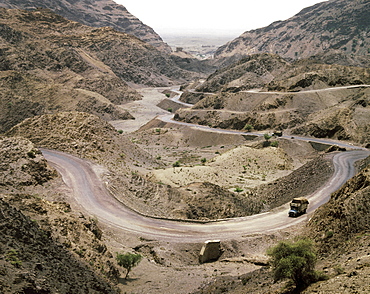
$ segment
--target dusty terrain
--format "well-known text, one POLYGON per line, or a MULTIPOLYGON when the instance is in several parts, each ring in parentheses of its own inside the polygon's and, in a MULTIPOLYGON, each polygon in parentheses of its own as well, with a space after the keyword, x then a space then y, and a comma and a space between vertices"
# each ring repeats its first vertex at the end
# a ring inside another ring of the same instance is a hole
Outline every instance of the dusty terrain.
POLYGON ((299 59, 306 58, 322 53, 325 60, 329 63, 368 67, 369 63, 368 56, 369 36, 365 33, 369 26, 368 14, 370 7, 369 1, 358 1, 332 0, 322 2, 306 8, 294 16, 284 21, 277 21, 264 28, 248 31, 218 49, 215 55, 217 61, 224 64, 229 64, 236 61, 242 57, 252 54, 266 52, 279 55, 287 59, 299 59))
MULTIPOLYGON (((369 293, 369 161, 364 160, 358 166, 359 174, 347 183, 319 210, 301 217, 299 225, 281 230, 233 236, 222 241, 222 256, 215 262, 200 264, 198 258, 202 242, 180 242, 178 238, 171 240, 121 229, 91 213, 76 200, 68 177, 63 177, 47 162, 38 148, 48 148, 70 153, 82 159, 99 176, 93 186, 99 188, 98 181, 121 203, 144 216, 192 221, 189 226, 218 219, 245 216, 276 210, 296 196, 308 195, 323 186, 331 176, 334 168, 331 159, 339 149, 293 139, 296 134, 344 140, 369 147, 369 87, 325 89, 332 87, 369 84, 367 49, 368 39, 362 32, 368 23, 366 17, 367 1, 352 3, 335 0, 316 5, 313 10, 322 14, 312 19, 312 9, 306 9, 293 18, 241 36, 218 51, 216 60, 206 62, 195 59, 183 52, 168 56, 168 47, 154 34, 120 6, 107 0, 76 2, 78 18, 94 11, 95 19, 86 20, 89 24, 102 25, 101 12, 109 11, 108 24, 114 26, 121 11, 132 21, 126 28, 158 47, 160 51, 136 38, 109 28, 93 28, 70 21, 41 8, 32 12, 1 9, 0 106, 1 132, 7 131, 0 139, 0 232, 0 293, 292 293, 293 289, 288 282, 274 283, 265 250, 283 239, 306 236, 315 240, 319 258, 317 268, 326 274, 328 278, 305 289, 305 293, 369 293), (267 47, 292 59, 323 52, 316 42, 342 50, 322 53, 310 59, 291 63, 276 55, 262 54, 251 56, 212 74, 205 82, 199 80, 180 88, 190 90, 184 97, 186 103, 197 103, 191 110, 169 99, 177 94, 169 88, 140 88, 140 86, 166 86, 194 78, 194 70, 200 79, 221 64, 229 64, 239 58, 255 34, 258 38, 252 52, 265 52, 267 47), (115 260, 115 252, 137 252, 145 258, 131 273, 128 280, 122 279, 124 271, 115 260), (179 120, 227 129, 245 130, 243 134, 223 133, 176 124, 159 116, 172 114, 179 120), (312 37, 303 26, 291 32, 284 26, 302 22, 322 35, 309 41, 304 36, 312 37), (284 137, 275 136, 268 140, 246 133, 249 128, 262 134, 283 130, 284 137), (286 42, 267 43, 265 38, 282 31, 286 42), (327 19, 323 7, 329 7, 331 15, 337 13, 336 21, 327 19), (343 29, 338 29, 338 20, 341 28, 349 10, 353 16, 343 29), (344 29, 355 31, 350 38, 344 29)), ((17 1, 8 0, 2 4, 12 5, 17 1)), ((25 6, 39 3, 24 1, 25 6)))
POLYGON ((79 0, 71 2, 66 0, 50 0, 46 1, 42 0, 32 1, 3 0, 0 4, 0 7, 11 9, 18 9, 33 10, 42 8, 46 8, 70 20, 94 27, 111 27, 115 29, 135 36, 144 41, 165 52, 170 53, 171 51, 170 47, 162 41, 161 37, 150 27, 144 24, 127 10, 123 5, 120 5, 111 0, 101 0, 79 1, 79 0))
MULTIPOLYGON (((189 205, 191 213, 179 214, 177 210, 172 211, 172 217, 220 218, 240 215, 248 210, 254 213, 266 208, 249 202, 242 213, 239 201, 230 210, 231 198, 242 197, 246 193, 259 195, 259 201, 271 193, 268 183, 274 183, 274 190, 294 181, 294 173, 286 181, 275 181, 298 167, 304 168, 295 178, 301 178, 310 168, 319 172, 309 179, 320 184, 330 173, 330 166, 320 159, 311 166, 305 164, 317 156, 318 152, 310 144, 281 140, 279 148, 269 147, 261 149, 261 143, 247 140, 241 136, 210 134, 184 127, 175 132, 175 127, 159 121, 146 122, 165 111, 150 105, 150 101, 157 103, 166 96, 160 93, 163 89, 144 89, 141 93, 145 96, 143 100, 134 102, 127 107, 139 119, 135 120, 113 122, 118 130, 122 129, 124 133, 120 134, 103 121, 86 114, 62 114, 31 119, 10 131, 8 135, 27 136, 39 146, 64 150, 106 166, 101 171, 103 176, 113 182, 113 189, 132 187, 128 203, 138 210, 149 211, 149 215, 170 216, 171 209, 178 207, 162 196, 159 203, 149 192, 160 187, 166 196, 177 195, 189 205), (223 182, 216 181, 207 185, 193 183, 198 176, 201 181, 212 182, 212 177, 207 178, 202 169, 208 169, 211 174, 222 173, 223 182), (239 181, 237 186, 244 189, 236 194, 230 184, 234 181, 239 181), (188 196, 189 192, 198 194, 203 198, 202 202, 188 196), (118 165, 122 153, 135 154, 136 149, 136 156, 127 157, 118 165), (164 183, 154 184, 159 181, 167 181, 175 187, 168 189, 164 183), (260 186, 260 191, 253 188, 265 182, 266 189, 260 186), (180 167, 171 167, 176 160, 180 162, 180 167), (47 125, 53 126, 50 133, 44 129, 47 125), (214 205, 215 198, 211 195, 217 195, 218 204, 214 205), (154 202, 158 208, 148 209, 154 202), (185 187, 176 192, 176 185, 185 187), (137 174, 129 174, 133 167, 137 174), (230 208, 214 210, 223 206, 230 208), (68 136, 70 142, 63 143, 68 136), (129 179, 123 180, 122 174, 129 179), (81 138, 81 132, 87 134, 81 138), (298 145, 301 151, 296 153, 298 145), (42 125, 44 130, 38 129, 42 125), (222 187, 229 187, 229 191, 222 187), (213 204, 208 207, 207 202, 213 204)), ((133 272, 129 281, 119 280, 117 286, 125 292, 140 293, 162 293, 165 287, 169 293, 190 293, 201 289, 206 285, 226 276, 235 277, 237 281, 248 272, 259 268, 266 263, 265 249, 280 239, 290 237, 296 234, 298 230, 273 233, 265 235, 245 236, 239 241, 223 243, 224 252, 220 260, 214 263, 199 265, 197 257, 201 244, 173 244, 156 240, 148 240, 143 236, 119 233, 113 228, 98 224, 103 232, 102 239, 107 247, 107 255, 100 260, 114 264, 113 254, 119 251, 138 251, 146 257, 133 272), (193 282, 189 284, 189 277, 193 282)), ((59 229, 53 225, 50 216, 56 215, 51 204, 39 204, 36 197, 27 198, 43 208, 38 213, 24 205, 24 197, 20 198, 18 190, 8 194, 5 184, 5 192, 14 205, 33 218, 45 219, 42 227, 52 231, 57 240, 75 248, 75 252, 96 252, 84 240, 91 237, 74 237, 71 233, 66 234, 67 239, 59 240, 59 229)), ((70 201, 68 189, 61 184, 60 179, 57 178, 48 184, 17 188, 53 202, 57 201, 61 202, 70 201)), ((95 253, 86 253, 82 257, 101 272, 105 267, 96 262, 95 253)), ((298 191, 309 193, 315 187, 308 181, 305 186, 297 186, 298 191)), ((76 216, 69 214, 63 216, 64 222, 76 222, 76 216)), ((117 274, 113 268, 111 280, 117 281, 117 274)), ((72 211, 78 210, 75 203, 71 203, 72 211)), ((25 178, 19 174, 18 179, 25 178)), ((72 228, 66 227, 67 232, 72 228)))
MULTIPOLYGON (((127 205, 153 215, 186 218, 219 218, 239 215, 248 211, 255 213, 267 208, 248 201, 240 212, 240 201, 230 208, 231 199, 248 195, 262 195, 256 197, 261 204, 263 195, 267 195, 266 204, 273 206, 275 197, 269 198, 279 188, 289 187, 290 193, 309 193, 330 175, 330 163, 316 156, 320 153, 309 144, 291 140, 279 140, 279 147, 263 147, 263 142, 241 136, 206 133, 186 127, 178 127, 151 119, 165 111, 149 105, 167 97, 160 90, 143 89, 141 93, 146 97, 125 107, 139 119, 135 121, 122 121, 112 122, 122 135, 106 123, 89 114, 69 113, 46 116, 28 120, 11 130, 7 135, 26 136, 39 146, 66 151, 88 159, 102 166, 97 166, 103 178, 112 182, 110 187, 116 192, 126 188, 127 205), (191 208, 187 214, 173 209, 180 206, 170 201, 176 195, 191 208), (236 181, 243 192, 234 192, 235 186, 230 184, 236 181), (198 194, 200 201, 189 196, 189 192, 198 194), (216 167, 221 174, 218 181, 214 175, 216 167), (192 177, 193 181, 184 181, 184 173, 192 177), (173 189, 163 184, 161 180, 171 184, 173 189), (218 195, 216 206, 212 195, 218 195), (172 166, 175 161, 180 163, 179 167, 172 166), (312 176, 303 180, 306 173, 312 176), (158 188, 162 197, 157 198, 158 188), (178 191, 176 186, 183 186, 178 191), (290 185, 296 182, 299 186, 290 185)), ((63 215, 58 215, 56 207, 70 201, 69 191, 55 173, 49 172, 52 179, 41 185, 29 179, 30 172, 21 167, 26 164, 23 158, 18 165, 12 165, 20 184, 8 182, 6 173, 2 188, 3 196, 24 213, 39 222, 42 229, 50 231, 56 241, 69 246, 75 254, 112 281, 117 281, 118 269, 123 274, 114 261, 114 252, 131 251, 142 253, 145 258, 131 274, 129 280, 118 279, 116 286, 124 292, 135 293, 163 293, 164 289, 169 293, 190 293, 198 291, 206 293, 217 293, 214 287, 232 292, 234 285, 243 290, 256 288, 255 284, 249 285, 247 273, 260 268, 266 264, 265 250, 280 239, 292 237, 300 232, 297 228, 273 233, 244 236, 241 241, 229 241, 222 244, 224 252, 219 261, 200 265, 198 261, 198 254, 202 244, 185 244, 151 240, 129 233, 122 234, 114 228, 97 223, 102 231, 101 239, 108 248, 100 252, 99 240, 91 242, 92 234, 75 236, 73 227, 78 224, 93 231, 96 220, 78 216, 78 205, 72 202, 63 215), (64 224, 73 223, 72 227, 68 225, 60 227, 61 220, 64 224), (107 275, 108 264, 112 266, 107 275), (54 218, 62 218, 57 223, 54 218), (24 175, 19 170, 27 171, 24 175)), ((284 284, 273 284, 270 277, 258 274, 258 280, 270 290, 278 290, 284 284)), ((29 141, 16 142, 20 146, 27 146, 24 152, 29 161, 34 154, 39 154, 29 141)), ((330 262, 326 261, 325 266, 332 267, 330 262)), ((27 164, 33 170, 35 165, 27 164)))
POLYGON ((97 28, 87 26, 64 18, 45 9, 30 11, 0 8, 1 41, 0 72, 0 132, 4 132, 26 118, 37 115, 67 111, 79 111, 91 113, 107 120, 132 119, 131 115, 119 105, 139 99, 140 95, 128 84, 145 84, 152 86, 171 85, 176 80, 175 75, 182 81, 190 73, 179 68, 171 59, 168 54, 157 49, 133 36, 115 30, 109 27, 97 28))

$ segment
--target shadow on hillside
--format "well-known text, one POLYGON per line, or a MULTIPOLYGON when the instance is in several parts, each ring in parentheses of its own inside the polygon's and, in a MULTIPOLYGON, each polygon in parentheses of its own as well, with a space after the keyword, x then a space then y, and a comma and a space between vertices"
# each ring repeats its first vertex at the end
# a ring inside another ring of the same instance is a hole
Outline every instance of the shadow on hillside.
POLYGON ((131 282, 138 280, 138 278, 132 278, 128 277, 127 279, 123 278, 119 278, 118 281, 119 284, 126 285, 130 283, 131 282))

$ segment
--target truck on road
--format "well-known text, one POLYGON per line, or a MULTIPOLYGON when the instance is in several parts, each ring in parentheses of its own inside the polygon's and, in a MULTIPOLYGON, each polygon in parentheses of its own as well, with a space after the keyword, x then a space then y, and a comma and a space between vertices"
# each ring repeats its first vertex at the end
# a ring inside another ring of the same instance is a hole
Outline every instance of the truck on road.
POLYGON ((297 197, 299 198, 293 198, 292 202, 290 204, 289 217, 296 217, 302 214, 305 214, 308 206, 309 202, 306 198, 302 197, 297 197))

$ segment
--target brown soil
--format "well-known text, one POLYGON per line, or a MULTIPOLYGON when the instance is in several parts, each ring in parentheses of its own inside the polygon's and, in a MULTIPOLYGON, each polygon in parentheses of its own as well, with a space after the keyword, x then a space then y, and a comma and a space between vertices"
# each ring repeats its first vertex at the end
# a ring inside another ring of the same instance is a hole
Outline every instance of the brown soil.
MULTIPOLYGON (((170 217, 205 219, 221 218, 245 214, 248 209, 253 213, 276 205, 292 196, 311 192, 330 175, 332 167, 310 144, 289 140, 279 140, 279 148, 268 147, 264 149, 262 142, 249 140, 243 136, 223 135, 180 127, 153 120, 136 132, 129 134, 120 134, 105 122, 91 115, 79 113, 62 113, 57 115, 40 117, 28 120, 10 131, 8 135, 27 136, 39 146, 63 150, 100 164, 96 168, 117 197, 124 191, 126 204, 146 214, 170 217), (180 184, 181 188, 167 186, 152 179, 160 174, 162 181, 182 181, 184 170, 195 176, 203 177, 199 183, 190 181, 180 184), (243 182, 244 192, 236 193, 226 182, 236 174, 248 180, 243 182), (205 172, 198 173, 198 169, 211 169, 216 168, 224 173, 212 184, 212 176, 204 177, 205 172), (266 196, 263 208, 250 201, 241 205, 247 196, 255 194, 258 201, 266 196), (280 200, 274 199, 274 191, 281 191, 280 200), (180 167, 171 167, 176 160, 180 162, 180 167), (266 171, 266 177, 262 179, 261 174, 266 171)), ((220 259, 214 263, 199 264, 198 255, 202 244, 185 244, 152 240, 128 232, 124 234, 87 216, 81 216, 77 205, 70 200, 69 190, 52 170, 45 173, 38 151, 30 142, 23 139, 3 138, 1 143, 13 149, 16 144, 20 155, 17 164, 13 165, 14 154, 5 168, 13 167, 19 184, 5 180, 1 187, 2 196, 8 203, 39 223, 41 229, 47 232, 57 246, 73 252, 73 257, 96 272, 102 287, 118 287, 124 293, 219 293, 223 292, 234 293, 278 293, 285 283, 273 284, 267 264, 266 249, 277 242, 300 234, 302 227, 273 233, 238 236, 239 241, 233 240, 222 243, 223 253, 220 259), (145 259, 131 272, 129 280, 117 279, 118 275, 124 276, 124 270, 118 267, 114 259, 115 252, 129 252, 141 253, 145 259), (22 179, 40 179, 40 174, 49 181, 40 183, 22 179), (24 161, 31 169, 25 173, 20 173, 24 161), (30 164, 25 161, 39 161, 41 165, 30 164), (116 286, 106 286, 107 279, 116 286)), ((349 286, 355 275, 350 269, 360 267, 360 262, 344 263, 345 255, 338 253, 337 258, 320 260, 318 266, 330 272, 335 270, 337 259, 343 260, 349 286)), ((34 270, 28 266, 28 260, 21 254, 22 271, 34 275, 34 270)), ((363 285, 366 278, 361 268, 356 270, 359 284, 363 285)), ((41 287, 58 288, 59 284, 50 279, 41 287)), ((3 280, 3 286, 10 293, 18 289, 3 280)), ((14 266, 9 260, 4 264, 7 274, 14 266)), ((25 285, 27 279, 24 275, 17 278, 20 286, 25 285)), ((333 278, 322 287, 338 285, 333 278)), ((359 256, 362 251, 354 251, 349 257, 359 256)), ((13 247, 7 245, 3 252, 10 252, 13 247)), ((75 280, 71 279, 68 287, 74 287, 75 280)), ((361 243, 366 244, 366 236, 362 236, 361 243)), ((93 289, 93 285, 86 283, 87 289, 93 289)), ((85 280, 96 279, 91 276, 85 280)))

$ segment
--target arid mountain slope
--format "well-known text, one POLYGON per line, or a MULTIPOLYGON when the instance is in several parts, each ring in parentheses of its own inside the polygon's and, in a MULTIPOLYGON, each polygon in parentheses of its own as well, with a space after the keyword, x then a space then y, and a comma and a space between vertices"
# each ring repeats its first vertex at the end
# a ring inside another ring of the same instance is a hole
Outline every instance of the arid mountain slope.
POLYGON ((338 86, 370 84, 370 72, 368 68, 345 66, 334 64, 330 65, 326 64, 319 60, 305 59, 289 63, 277 55, 266 53, 260 53, 251 55, 225 67, 219 69, 209 76, 205 82, 196 87, 196 91, 203 92, 237 92, 250 89, 259 88, 263 88, 267 91, 280 91, 284 92, 319 89, 338 86))
POLYGON ((170 53, 171 49, 153 29, 143 23, 129 12, 127 10, 124 6, 118 4, 111 0, 31 0, 1 0, 0 7, 11 9, 18 9, 33 10, 39 8, 47 8, 68 19, 93 27, 110 27, 122 32, 133 35, 150 44, 162 51, 170 53))
POLYGON ((98 163, 103 164, 109 168, 116 169, 129 173, 130 169, 134 164, 141 165, 159 165, 149 154, 137 147, 123 135, 119 134, 109 123, 96 116, 87 113, 79 112, 59 112, 56 114, 43 115, 27 119, 15 126, 7 132, 7 136, 18 136, 29 139, 37 146, 67 152, 86 159, 94 160, 98 163))
POLYGON ((0 99, 1 106, 0 117, 1 124, 0 133, 26 118, 35 115, 60 111, 86 111, 100 116, 108 120, 132 118, 129 114, 115 105, 140 98, 139 94, 128 86, 125 82, 158 86, 171 84, 173 79, 181 79, 188 74, 176 66, 167 55, 135 37, 107 28, 95 29, 66 19, 47 10, 38 10, 31 12, 19 10, 8 10, 0 8, 0 86, 1 90, 0 99))
POLYGON ((320 245, 320 251, 324 253, 335 251, 342 251, 340 244, 349 240, 358 235, 367 234, 370 230, 370 206, 369 202, 370 192, 370 166, 368 157, 368 163, 364 170, 351 179, 339 190, 333 194, 329 202, 317 210, 308 225, 310 232, 310 236, 314 238, 320 245))
MULTIPOLYGON (((305 58, 328 51, 337 50, 348 55, 365 56, 369 54, 370 39, 367 33, 370 26, 370 21, 369 17, 370 9, 370 3, 366 0, 351 1, 345 0, 329 0, 304 9, 301 12, 285 21, 277 21, 266 27, 246 32, 237 38, 218 49, 215 56, 219 63, 230 63, 247 55, 264 52, 276 54, 289 59, 298 59, 305 58)), ((361 63, 361 59, 352 59, 353 65, 361 63)), ((343 59, 341 62, 347 62, 352 61, 343 59)))
POLYGON ((178 109, 175 115, 176 120, 228 129, 246 130, 251 129, 262 131, 284 130, 285 134, 308 135, 321 138, 329 138, 353 141, 368 146, 369 138, 369 88, 356 89, 345 89, 321 91, 289 93, 253 93, 249 92, 229 93, 220 93, 216 95, 210 95, 200 101, 191 109, 178 109))
MULTIPOLYGON (((3 200, 4 195, 0 194, 0 208, 2 213, 0 215, 0 227, 1 231, 0 240, 0 247, 3 257, 0 262, 2 272, 0 279, 0 292, 6 293, 120 293, 117 289, 100 275, 94 269, 85 262, 79 259, 76 253, 68 250, 66 244, 62 244, 50 236, 50 230, 49 232, 39 226, 36 220, 26 216, 16 207, 20 204, 9 204, 9 197, 6 197, 6 201, 3 200)), ((42 204, 40 205, 41 200, 30 196, 22 195, 17 202, 31 204, 29 200, 36 199, 32 208, 41 210, 45 217, 47 212, 51 213, 51 210, 43 210, 42 204)), ((75 221, 73 228, 75 231, 77 223, 74 219, 66 220, 66 224, 70 221, 75 221)), ((63 206, 59 205, 59 214, 63 216, 63 206)), ((93 238, 90 235, 85 241, 91 242, 93 238)), ((88 234, 82 231, 81 237, 88 234)), ((64 233, 72 232, 71 228, 64 233)), ((92 232, 85 228, 92 236, 92 232)), ((79 229, 83 229, 83 225, 79 227, 79 229)), ((84 255, 86 251, 81 251, 84 255)), ((55 221, 62 221, 61 219, 55 221)))
POLYGON ((205 82, 196 88, 196 91, 203 92, 208 92, 229 91, 237 90, 237 91, 255 88, 260 88, 271 81, 276 77, 282 74, 283 72, 288 70, 291 66, 290 64, 277 55, 267 54, 256 54, 244 58, 237 62, 217 70, 217 71, 210 75, 205 82))
POLYGON ((2 160, 0 167, 0 224, 1 229, 0 244, 0 265, 1 269, 0 282, 0 293, 114 293, 118 292, 106 278, 116 282, 120 275, 112 255, 102 241, 102 232, 97 225, 96 221, 72 210, 70 204, 64 201, 66 197, 62 192, 56 190, 54 185, 62 181, 55 170, 49 166, 39 150, 27 139, 16 137, 10 138, 0 137, 0 156, 2 160))
POLYGON ((330 65, 306 59, 288 63, 278 56, 266 53, 249 56, 210 75, 204 83, 197 86, 195 92, 189 91, 184 93, 182 101, 197 103, 190 109, 181 109, 176 111, 175 119, 187 122, 223 128, 273 131, 279 129, 292 134, 307 135, 322 138, 333 138, 353 141, 366 145, 369 141, 369 88, 361 85, 370 85, 370 72, 367 68, 338 65, 334 64, 330 65))

